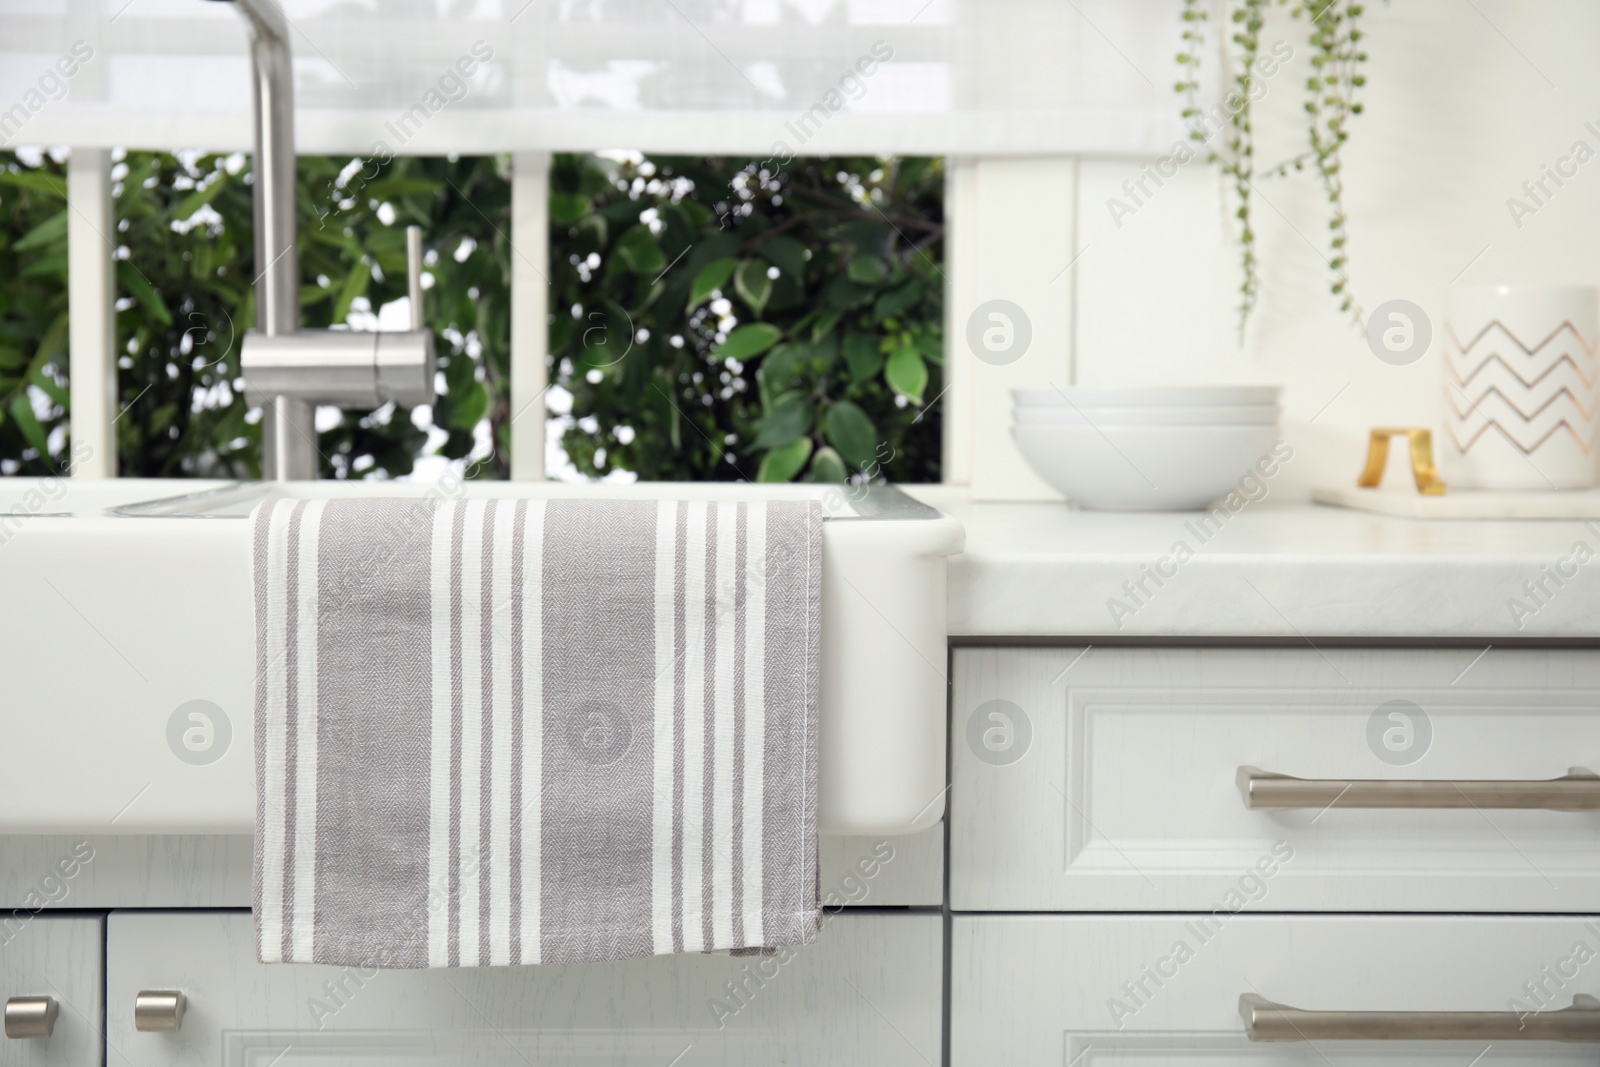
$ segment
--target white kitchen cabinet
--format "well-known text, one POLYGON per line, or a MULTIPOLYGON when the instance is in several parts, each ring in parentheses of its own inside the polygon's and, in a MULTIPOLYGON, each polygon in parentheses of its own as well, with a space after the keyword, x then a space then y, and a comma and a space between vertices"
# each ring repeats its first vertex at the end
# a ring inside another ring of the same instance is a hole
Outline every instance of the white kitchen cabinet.
POLYGON ((1113 648, 961 648, 954 653, 950 894, 957 911, 1377 911, 1588 912, 1600 910, 1600 811, 1497 810, 1486 805, 1456 810, 1358 810, 1342 804, 1283 811, 1248 809, 1236 779, 1241 765, 1316 780, 1543 780, 1564 777, 1573 766, 1600 772, 1600 651, 1515 649, 1113 648))
MULTIPOLYGON (((13 1067, 83 1067, 104 1064, 102 978, 103 920, 97 916, 72 916, 35 912, 25 907, 0 914, 0 1000, 11 1002, 24 998, 52 998, 54 1020, 49 1037, 0 1037, 0 1064, 13 1067)), ((36 889, 41 900, 59 896, 59 887, 71 883, 56 870, 39 875, 36 889)))
POLYGON ((705 1064, 937 1066, 942 1057, 942 918, 934 913, 864 912, 833 917, 815 944, 783 957, 678 956, 596 965, 377 972, 309 965, 261 965, 255 961, 252 918, 247 912, 115 912, 108 917, 107 1031, 113 1060, 128 1067, 392 1064, 413 1067, 452 1065, 600 1064, 658 1067, 705 1064), (181 991, 188 1011, 176 1033, 138 1032, 134 1025, 134 998, 142 990, 181 991))
POLYGON ((1571 1006, 1575 996, 1600 994, 1600 924, 1594 917, 1292 916, 1239 915, 1219 922, 1206 915, 1098 916, 957 916, 953 929, 951 1067, 1174 1067, 1313 1067, 1542 1067, 1600 1063, 1600 1044, 1504 1040, 1334 1040, 1253 1042, 1246 1037, 1238 1002, 1247 994, 1303 1010, 1342 1012, 1529 1012, 1530 1026, 1548 1021, 1530 987, 1542 985, 1547 1012, 1571 1006))
MULTIPOLYGON (((51 907, 94 908, 248 908, 252 902, 252 838, 244 835, 132 835, 75 837, 0 835, 0 910, 25 907, 37 888, 39 873, 75 852, 89 857, 75 869, 65 897, 51 907)), ((942 823, 918 833, 883 837, 830 835, 819 837, 819 861, 822 895, 827 907, 940 906, 944 895, 944 827, 942 823)))

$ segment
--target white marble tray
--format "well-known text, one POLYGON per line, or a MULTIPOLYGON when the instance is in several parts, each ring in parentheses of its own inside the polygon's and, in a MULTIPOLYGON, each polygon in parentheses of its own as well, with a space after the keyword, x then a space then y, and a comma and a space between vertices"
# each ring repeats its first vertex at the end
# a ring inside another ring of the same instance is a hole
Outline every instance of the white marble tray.
POLYGON ((1515 520, 1573 520, 1600 519, 1600 490, 1568 491, 1491 491, 1451 489, 1443 496, 1424 496, 1408 484, 1404 486, 1365 489, 1354 486, 1320 487, 1312 489, 1312 497, 1317 503, 1394 516, 1423 519, 1456 520, 1508 519, 1515 520))

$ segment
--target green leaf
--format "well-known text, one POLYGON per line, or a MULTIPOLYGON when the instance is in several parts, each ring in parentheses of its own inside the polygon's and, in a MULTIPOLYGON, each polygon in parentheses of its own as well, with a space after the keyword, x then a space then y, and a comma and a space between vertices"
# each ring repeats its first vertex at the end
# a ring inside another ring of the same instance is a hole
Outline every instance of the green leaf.
POLYGON ((59 367, 67 361, 55 359, 67 354, 67 342, 70 324, 68 312, 63 309, 41 337, 33 357, 31 375, 36 378, 42 375, 42 368, 45 363, 55 361, 59 367))
POLYGON ((617 240, 615 250, 628 268, 635 274, 655 276, 666 267, 667 261, 649 228, 641 223, 625 231, 617 240))
POLYGON ((347 195, 359 192, 370 199, 383 200, 411 196, 431 196, 439 191, 441 184, 435 180, 401 177, 384 177, 372 181, 364 186, 347 187, 340 191, 347 195))
POLYGON ((754 449, 779 448, 789 444, 796 439, 810 433, 813 424, 814 408, 804 396, 796 392, 789 392, 778 397, 773 405, 762 417, 758 434, 753 444, 754 449))
POLYGON ((573 251, 582 257, 594 252, 600 252, 608 241, 609 227, 604 217, 596 213, 587 215, 578 223, 573 243, 573 251))
POLYGON ((774 348, 763 359, 760 372, 763 394, 776 396, 795 387, 794 379, 799 373, 802 365, 809 353, 806 348, 793 344, 784 344, 774 348))
POLYGON ((579 339, 580 351, 574 357, 575 365, 583 369, 603 369, 616 364, 627 356, 633 347, 633 338, 630 327, 632 320, 625 309, 614 301, 605 299, 598 310, 591 307, 581 324, 583 328, 579 339))
POLYGON ((942 364, 944 358, 942 340, 939 336, 931 333, 925 333, 916 337, 914 344, 919 353, 926 359, 933 362, 942 364))
POLYGON ((366 293, 371 281, 371 269, 363 259, 352 265, 339 292, 330 314, 331 321, 337 325, 346 322, 353 301, 366 293))
POLYGON ((879 258, 871 256, 859 255, 852 258, 848 264, 847 275, 851 280, 863 285, 875 285, 883 281, 889 274, 888 266, 879 258))
POLYGON ((805 465, 813 450, 813 443, 809 437, 800 437, 786 445, 772 450, 763 457, 757 472, 757 482, 787 482, 792 480, 805 465))
POLYGON ((684 262, 691 273, 696 273, 718 259, 734 259, 740 243, 738 238, 731 233, 721 232, 708 237, 702 237, 691 250, 684 262))
POLYGON ((826 413, 823 424, 823 430, 828 440, 844 457, 857 466, 864 466, 872 460, 878 443, 878 432, 871 419, 861 407, 849 401, 840 401, 833 404, 826 413))
POLYGON ((848 479, 848 471, 843 460, 835 450, 827 446, 817 450, 810 467, 809 480, 814 483, 841 484, 848 479))
POLYGON ((204 206, 210 203, 229 183, 229 175, 223 170, 204 187, 193 192, 174 207, 172 214, 173 219, 180 222, 188 220, 204 206))
POLYGON ((874 303, 873 318, 877 323, 898 315, 912 307, 922 298, 922 286, 918 280, 912 279, 901 286, 882 293, 874 303))
POLYGON ((840 312, 834 311, 820 313, 812 326, 811 335, 812 342, 816 343, 828 336, 843 316, 840 312))
POLYGON ((688 306, 690 311, 709 298, 713 291, 722 289, 733 274, 738 264, 735 259, 728 257, 714 260, 703 267, 696 275, 691 289, 688 306))
POLYGON ((713 353, 720 358, 744 361, 761 354, 772 348, 782 336, 781 331, 775 326, 763 322, 736 327, 713 353))
POLYGON ((768 265, 759 260, 747 260, 741 264, 734 277, 736 291, 757 316, 761 314, 772 293, 773 280, 767 276, 768 265))
POLYGON ((860 382, 868 382, 876 379, 884 364, 884 356, 875 337, 852 330, 845 335, 843 346, 843 352, 853 380, 860 382))
POLYGON ((551 220, 557 224, 569 225, 582 219, 590 210, 590 199, 576 193, 551 193, 549 210, 551 220))
POLYGON ((844 311, 859 307, 871 301, 873 295, 872 290, 858 285, 843 276, 836 276, 824 287, 823 298, 824 302, 828 307, 844 311))
POLYGON ((805 246, 799 241, 784 234, 779 234, 766 238, 758 247, 757 252, 782 271, 797 280, 803 280, 805 272, 806 258, 805 246))
POLYGON ((160 295, 145 276, 128 260, 118 259, 116 266, 116 274, 122 289, 143 305, 149 314, 164 326, 170 326, 172 322, 171 315, 160 295))
MULTIPOLYGON (((46 373, 46 361, 42 358, 38 358, 28 379, 29 384, 38 388, 51 398, 54 403, 65 409, 70 408, 70 397, 68 389, 57 383, 52 376, 46 373)), ((45 354, 41 351, 41 357, 45 354)))
POLYGON ((891 234, 890 227, 866 219, 845 224, 839 231, 839 237, 864 253, 881 255, 885 254, 891 234))
POLYGON ((29 445, 38 451, 40 457, 47 458, 49 455, 47 434, 35 415, 29 398, 26 393, 19 391, 12 399, 9 410, 29 445))
POLYGON ((67 190, 65 180, 39 171, 24 171, 18 172, 0 171, 0 184, 6 184, 46 194, 62 200, 66 200, 67 190))
POLYGON ((923 394, 929 378, 927 368, 920 354, 913 347, 901 346, 889 357, 885 369, 885 377, 889 385, 898 393, 906 396, 919 406, 923 401, 923 394))
POLYGON ((65 239, 68 227, 69 213, 67 209, 63 209, 46 219, 17 241, 11 248, 15 251, 25 251, 65 239))
POLYGON ((487 412, 490 398, 482 382, 472 380, 464 390, 453 390, 449 395, 450 402, 448 417, 446 423, 449 428, 471 433, 487 412))
POLYGON ((68 254, 64 251, 33 259, 20 273, 24 277, 45 277, 55 275, 65 278, 68 265, 68 254))

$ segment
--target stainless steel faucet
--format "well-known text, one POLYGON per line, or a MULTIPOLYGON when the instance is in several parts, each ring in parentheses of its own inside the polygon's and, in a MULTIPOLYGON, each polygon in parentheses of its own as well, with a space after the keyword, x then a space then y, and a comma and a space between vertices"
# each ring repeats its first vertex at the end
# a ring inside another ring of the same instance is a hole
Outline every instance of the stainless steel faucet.
POLYGON ((263 407, 263 474, 280 481, 315 479, 319 467, 314 412, 318 404, 363 409, 376 408, 391 400, 406 407, 433 402, 435 365, 432 337, 423 320, 421 278, 422 254, 420 229, 413 226, 407 230, 408 272, 411 330, 403 332, 360 332, 344 330, 300 330, 299 321, 292 60, 286 19, 274 0, 234 0, 250 25, 252 45, 255 186, 252 211, 256 245, 257 328, 245 336, 240 356, 248 399, 263 407))

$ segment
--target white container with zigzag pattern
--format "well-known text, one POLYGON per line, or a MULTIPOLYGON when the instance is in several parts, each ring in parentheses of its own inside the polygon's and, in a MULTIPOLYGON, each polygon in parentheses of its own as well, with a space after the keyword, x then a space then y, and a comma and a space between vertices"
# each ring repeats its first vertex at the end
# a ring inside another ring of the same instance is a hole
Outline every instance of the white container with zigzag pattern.
POLYGON ((1491 490, 1578 490, 1594 487, 1600 472, 1596 449, 1600 415, 1600 362, 1596 342, 1600 335, 1600 289, 1587 285, 1505 284, 1453 288, 1445 333, 1443 466, 1447 481, 1454 487, 1491 490))

